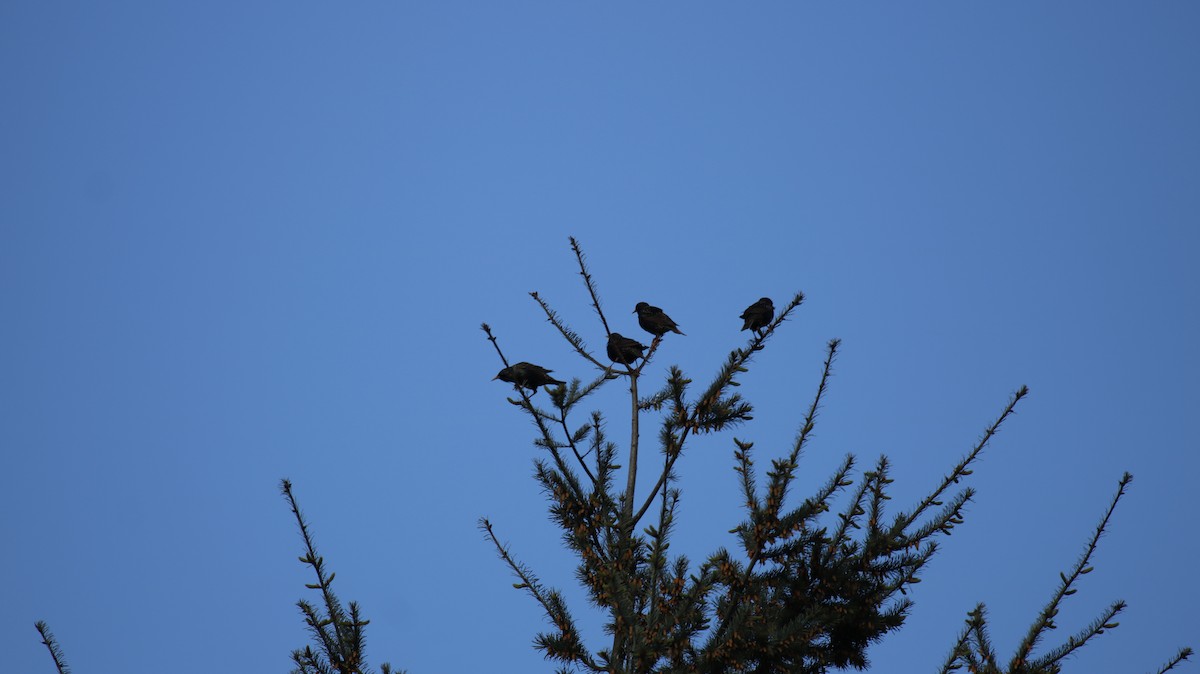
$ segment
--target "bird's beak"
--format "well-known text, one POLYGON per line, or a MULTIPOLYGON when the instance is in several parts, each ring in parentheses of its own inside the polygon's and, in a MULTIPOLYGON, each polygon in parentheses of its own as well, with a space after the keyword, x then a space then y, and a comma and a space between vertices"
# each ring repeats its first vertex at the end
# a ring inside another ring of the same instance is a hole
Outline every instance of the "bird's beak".
POLYGON ((498 379, 500 377, 497 375, 492 378, 492 381, 494 381, 498 379))

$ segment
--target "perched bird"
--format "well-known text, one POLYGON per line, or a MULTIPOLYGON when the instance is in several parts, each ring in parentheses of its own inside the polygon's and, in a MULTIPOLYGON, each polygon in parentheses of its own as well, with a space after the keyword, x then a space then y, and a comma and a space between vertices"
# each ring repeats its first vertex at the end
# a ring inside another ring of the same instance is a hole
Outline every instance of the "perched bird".
POLYGON ((637 341, 623 336, 615 332, 610 334, 607 345, 607 353, 610 359, 614 362, 628 365, 633 363, 637 359, 643 357, 643 352, 647 347, 637 341))
POLYGON ((645 302, 639 302, 636 306, 634 312, 638 314, 639 325, 645 330, 657 337, 661 337, 668 331, 683 335, 675 322, 658 307, 652 306, 645 302))
POLYGON ((520 362, 503 369, 493 379, 511 383, 522 388, 529 388, 535 394, 538 386, 561 385, 565 383, 550 376, 551 370, 526 362, 520 362))
POLYGON ((748 307, 739 317, 745 320, 742 330, 750 329, 756 331, 766 327, 774 318, 774 309, 773 302, 768 298, 764 297, 748 307))

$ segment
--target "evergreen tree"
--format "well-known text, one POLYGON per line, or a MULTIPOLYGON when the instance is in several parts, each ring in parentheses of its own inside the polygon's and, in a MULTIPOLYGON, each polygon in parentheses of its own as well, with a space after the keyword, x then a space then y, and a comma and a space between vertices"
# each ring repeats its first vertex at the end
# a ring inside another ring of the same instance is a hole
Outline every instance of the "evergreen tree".
MULTIPOLYGON (((595 355, 581 336, 536 292, 530 294, 556 329, 597 374, 590 382, 577 379, 548 390, 550 409, 541 408, 520 385, 510 402, 530 417, 538 431, 533 443, 546 453, 535 460, 535 478, 549 497, 551 516, 579 561, 575 572, 593 604, 604 611, 611 642, 596 650, 586 646, 561 592, 548 587, 500 541, 490 520, 480 519, 481 528, 520 582, 514 584, 540 604, 552 628, 537 635, 534 646, 560 665, 559 672, 817 674, 833 668, 866 668, 866 647, 901 627, 913 603, 906 595, 938 547, 936 539, 960 524, 974 490, 957 487, 1028 389, 1020 388, 974 447, 920 501, 890 516, 885 512, 890 464, 885 455, 855 479, 856 458, 850 454, 819 491, 803 499, 788 499, 796 468, 813 430, 840 343, 830 340, 815 394, 787 456, 775 459, 761 482, 756 473, 752 443, 734 438, 734 459, 745 510, 744 520, 734 529, 739 552, 718 548, 695 568, 687 557, 667 554, 681 491, 674 469, 692 436, 727 430, 751 418, 752 406, 735 391, 739 376, 805 299, 799 292, 777 314, 766 297, 757 304, 765 308, 746 320, 753 336, 731 352, 715 378, 697 394, 692 392, 692 381, 678 367, 670 367, 663 388, 647 396, 638 393, 643 372, 664 341, 658 334, 643 354, 613 353, 613 335, 579 243, 570 242, 594 310, 607 336, 609 362, 595 355), (609 382, 623 379, 630 391, 631 434, 623 453, 605 433, 604 416, 593 411, 582 424, 571 420, 580 403, 609 382), (650 491, 637 491, 643 415, 658 415, 658 462, 650 491), (624 467, 623 488, 617 474, 624 467)), ((987 639, 982 606, 974 612, 942 670, 946 673, 965 666, 972 672, 1058 672, 1062 659, 1105 629, 1124 604, 1117 603, 1079 636, 1037 658, 1031 655, 1075 579, 1084 572, 1103 523, 1082 559, 1036 622, 1006 671, 999 668, 987 639)), ((481 326, 506 367, 511 366, 489 324, 481 326)), ((1186 648, 1159 671, 1166 672, 1191 654, 1186 648)))
MULTIPOLYGON (((580 558, 575 572, 592 602, 607 614, 608 647, 594 650, 585 645, 561 592, 547 587, 499 541, 491 522, 482 518, 479 524, 519 581, 513 585, 539 602, 552 628, 536 636, 535 647, 560 664, 559 672, 585 671, 618 674, 819 674, 834 668, 866 668, 866 647, 901 627, 913 603, 906 594, 938 547, 935 539, 963 523, 963 512, 974 491, 957 487, 1028 389, 1021 387, 975 445, 918 503, 889 517, 885 512, 890 463, 885 456, 855 479, 856 458, 850 454, 817 492, 791 506, 787 498, 798 463, 811 435, 839 347, 838 339, 829 341, 817 389, 787 456, 773 460, 763 482, 756 476, 752 443, 735 438, 734 465, 740 481, 746 518, 733 530, 741 552, 717 549, 694 569, 687 557, 667 555, 681 491, 673 469, 691 436, 720 432, 751 419, 752 406, 735 391, 738 377, 805 298, 798 292, 780 312, 752 327, 752 338, 729 355, 715 378, 701 393, 688 395, 692 380, 672 366, 662 389, 646 397, 638 393, 640 377, 664 340, 661 333, 636 357, 621 347, 606 365, 536 292, 530 294, 574 350, 598 371, 594 380, 561 383, 537 365, 508 362, 488 324, 481 325, 505 366, 518 397, 508 399, 532 419, 539 433, 534 441, 549 457, 535 459, 535 477, 549 497, 551 517, 563 530, 564 542, 580 558), (630 387, 631 436, 619 465, 617 444, 605 435, 603 415, 596 411, 574 429, 568 415, 603 385, 623 378, 630 387), (659 414, 659 464, 649 493, 636 491, 642 415, 659 414), (552 412, 534 405, 535 381, 548 391, 552 412), (617 483, 620 470, 626 471, 623 489, 617 483)), ((1125 473, 1108 508, 1081 555, 1004 667, 989 639, 984 605, 972 611, 940 671, 945 674, 964 669, 974 674, 1058 674, 1068 656, 1117 623, 1125 602, 1115 601, 1096 620, 1058 646, 1034 654, 1055 624, 1061 601, 1077 592, 1076 581, 1093 570, 1090 560, 1114 510, 1133 477, 1125 473)), ((325 567, 287 479, 280 486, 298 524, 306 552, 298 559, 312 568, 317 581, 306 586, 321 593, 321 608, 303 600, 297 602, 315 644, 293 652, 294 674, 371 674, 365 659, 364 627, 369 624, 354 601, 346 609, 331 588, 335 575, 325 567)), ((579 243, 570 241, 594 309, 608 335, 612 335, 579 243)), ((54 635, 42 620, 35 624, 59 674, 70 672, 54 635)), ((1156 671, 1164 674, 1192 656, 1185 647, 1156 671)), ((380 674, 401 673, 384 663, 380 674)))

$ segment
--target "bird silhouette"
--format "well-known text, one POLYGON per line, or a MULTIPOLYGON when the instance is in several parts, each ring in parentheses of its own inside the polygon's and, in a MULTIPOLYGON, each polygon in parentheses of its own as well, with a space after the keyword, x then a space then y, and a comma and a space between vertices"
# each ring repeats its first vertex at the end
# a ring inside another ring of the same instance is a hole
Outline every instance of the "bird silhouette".
POLYGON ((658 307, 652 306, 645 302, 639 302, 636 306, 634 312, 638 314, 639 325, 646 331, 658 337, 662 337, 668 331, 683 335, 675 322, 658 307))
POLYGON ((522 388, 530 388, 535 395, 539 386, 560 385, 566 383, 549 376, 552 371, 537 365, 526 362, 520 362, 503 369, 492 379, 511 383, 522 388))
POLYGON ((770 298, 763 297, 749 307, 741 314, 740 318, 744 319, 744 324, 742 330, 752 330, 757 331, 767 326, 774 319, 774 305, 770 298))
POLYGON ((619 363, 627 365, 631 364, 637 359, 643 357, 643 352, 647 347, 635 340, 625 337, 618 333, 614 332, 609 335, 607 346, 607 354, 613 362, 619 363))

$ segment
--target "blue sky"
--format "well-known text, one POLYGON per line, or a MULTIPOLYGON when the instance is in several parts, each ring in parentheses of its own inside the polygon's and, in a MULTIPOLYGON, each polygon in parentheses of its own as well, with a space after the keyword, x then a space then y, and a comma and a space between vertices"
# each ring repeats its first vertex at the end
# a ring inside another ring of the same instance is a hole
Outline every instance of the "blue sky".
MULTIPOLYGON (((787 448, 814 389, 826 340, 844 339, 831 390, 801 472, 802 490, 820 485, 845 453, 893 459, 897 508, 922 496, 971 445, 1021 384, 1033 390, 972 476, 979 496, 918 587, 910 623, 871 652, 877 671, 933 672, 973 604, 988 602, 998 646, 1008 654, 1079 552, 1126 469, 1136 476, 1087 577, 1060 617, 1063 638, 1119 597, 1131 603, 1120 626, 1072 660, 1075 671, 1150 671, 1182 645, 1200 646, 1195 582, 1198 449, 1200 136, 1198 9, 1194 3, 551 3, 6 3, 0 6, 0 316, 0 540, 0 643, 12 672, 53 671, 32 623, 48 620, 77 672, 283 671, 306 636, 294 600, 308 596, 299 538, 276 483, 291 478, 344 599, 359 599, 369 619, 369 656, 414 672, 552 671, 529 644, 544 623, 475 527, 482 514, 546 582, 567 589, 591 636, 597 634, 531 473, 533 427, 503 400, 510 390, 489 380, 501 365, 477 325, 489 321, 510 358, 539 362, 566 376, 589 376, 526 294, 537 289, 595 346, 603 340, 576 274, 566 237, 581 239, 616 329, 639 336, 631 307, 643 299, 667 309, 688 335, 668 340, 649 377, 675 362, 702 382, 740 341, 738 313, 755 298, 806 292, 807 302, 742 381, 756 418, 735 432, 766 458, 787 448)), ((739 517, 730 433, 695 444, 680 465, 684 495, 676 550, 696 559, 726 544, 739 517)), ((596 403, 624 410, 617 386, 596 403)))

